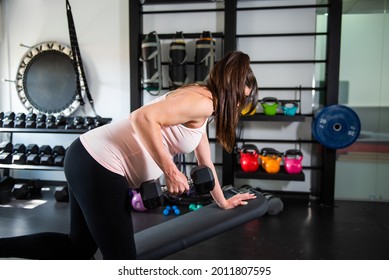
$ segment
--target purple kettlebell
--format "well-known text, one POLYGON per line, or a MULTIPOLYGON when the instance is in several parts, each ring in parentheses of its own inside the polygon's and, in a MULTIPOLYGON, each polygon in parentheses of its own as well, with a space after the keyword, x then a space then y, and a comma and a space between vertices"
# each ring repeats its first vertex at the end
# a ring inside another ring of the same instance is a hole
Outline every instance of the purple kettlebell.
POLYGON ((148 209, 144 207, 144 206, 140 193, 136 192, 137 191, 132 190, 132 196, 131 203, 134 210, 141 212, 147 211, 148 209))

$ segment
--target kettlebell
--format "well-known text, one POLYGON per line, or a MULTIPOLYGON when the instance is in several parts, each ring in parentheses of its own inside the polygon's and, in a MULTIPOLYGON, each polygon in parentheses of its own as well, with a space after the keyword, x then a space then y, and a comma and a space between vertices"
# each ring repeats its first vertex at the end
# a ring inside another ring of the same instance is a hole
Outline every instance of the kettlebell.
POLYGON ((139 212, 143 212, 148 210, 144 205, 140 194, 139 192, 132 190, 128 191, 131 192, 130 195, 131 196, 132 194, 131 203, 131 204, 134 210, 139 212))
POLYGON ((259 151, 257 147, 255 145, 251 144, 246 144, 244 145, 243 145, 240 151, 240 164, 243 171, 248 172, 254 172, 258 170, 259 164, 258 157, 259 159, 259 151))
POLYGON ((267 157, 270 153, 270 156, 275 153, 278 153, 278 151, 273 148, 267 147, 263 148, 262 148, 260 152, 260 160, 262 168, 265 170, 266 163, 267 159, 267 157))
POLYGON ((261 105, 263 109, 265 115, 267 115, 271 116, 276 115, 278 106, 279 106, 278 99, 273 97, 266 97, 261 100, 261 105))
POLYGON ((254 109, 250 111, 251 107, 250 103, 249 105, 248 105, 242 109, 241 114, 244 115, 254 115, 256 112, 256 108, 254 108, 254 109))
POLYGON ((284 167, 287 173, 292 174, 299 174, 302 170, 302 165, 303 155, 301 151, 296 149, 289 149, 291 150, 287 150, 284 154, 284 167))
POLYGON ((297 102, 286 102, 281 105, 281 109, 283 110, 284 114, 285 115, 290 116, 294 116, 296 114, 298 107, 298 106, 297 102))
POLYGON ((268 148, 262 152, 261 157, 262 167, 267 173, 274 174, 279 172, 282 159, 281 155, 280 157, 280 152, 272 148, 268 148))

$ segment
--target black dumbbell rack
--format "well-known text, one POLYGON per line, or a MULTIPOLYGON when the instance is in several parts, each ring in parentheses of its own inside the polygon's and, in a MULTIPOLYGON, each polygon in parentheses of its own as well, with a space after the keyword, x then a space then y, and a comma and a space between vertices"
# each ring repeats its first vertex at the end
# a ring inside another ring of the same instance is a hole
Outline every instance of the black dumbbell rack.
MULTIPOLYGON (((23 128, 8 127, 0 127, 0 133, 10 133, 10 138, 9 142, 12 143, 13 139, 13 134, 16 133, 39 134, 82 134, 93 128, 87 128, 81 126, 77 128, 73 128, 73 126, 67 125, 74 122, 74 118, 67 118, 67 122, 62 125, 57 126, 53 128, 28 128, 22 127, 23 128)), ((3 176, 9 176, 10 170, 29 170, 52 171, 63 171, 63 166, 46 165, 24 164, 4 163, 0 163, 0 169, 4 169, 3 176)), ((64 182, 55 181, 43 182, 49 185, 62 185, 64 182)), ((100 118, 105 123, 109 123, 113 120, 110 118, 100 118)), ((15 179, 16 182, 23 182, 23 179, 15 179)))
MULTIPOLYGON (((62 166, 58 166, 39 164, 26 164, 4 163, 0 163, 0 168, 3 169, 10 170, 8 169, 30 170, 47 170, 62 171, 63 167, 62 166)), ((14 133, 52 133, 55 131, 49 131, 41 129, 22 129, 16 128, 18 129, 10 128, 0 128, 0 133, 11 133, 11 135, 14 133)), ((68 131, 63 131, 62 129, 62 133, 69 133, 68 131)), ((56 131, 54 132, 61 133, 61 130, 56 131)), ((77 133, 81 133, 80 129, 77 133)), ((11 144, 12 142, 12 136, 10 142, 11 144)), ((75 133, 69 132, 73 134, 75 133)), ((9 172, 4 172, 7 173, 9 172)))

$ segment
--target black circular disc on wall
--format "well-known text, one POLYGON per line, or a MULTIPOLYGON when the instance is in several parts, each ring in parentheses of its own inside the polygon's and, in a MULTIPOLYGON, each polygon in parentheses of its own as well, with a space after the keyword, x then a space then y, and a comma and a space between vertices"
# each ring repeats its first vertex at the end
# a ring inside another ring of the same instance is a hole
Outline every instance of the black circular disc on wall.
POLYGON ((71 50, 66 46, 53 42, 46 42, 33 47, 24 56, 20 64, 17 75, 17 85, 18 95, 21 101, 26 108, 31 111, 36 111, 49 114, 60 114, 68 116, 79 106, 77 87, 77 74, 73 62, 71 50))

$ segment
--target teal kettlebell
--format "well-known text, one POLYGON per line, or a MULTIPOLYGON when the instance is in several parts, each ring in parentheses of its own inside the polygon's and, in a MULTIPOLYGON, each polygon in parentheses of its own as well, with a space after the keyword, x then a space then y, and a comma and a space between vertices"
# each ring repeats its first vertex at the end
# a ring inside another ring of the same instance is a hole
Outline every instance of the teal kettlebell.
POLYGON ((285 115, 290 116, 294 116, 296 114, 298 107, 298 106, 297 102, 286 102, 281 105, 281 109, 283 110, 284 114, 285 115))
POLYGON ((273 116, 276 115, 278 106, 279 106, 278 99, 273 97, 266 97, 261 100, 261 105, 263 109, 265 115, 273 116))

